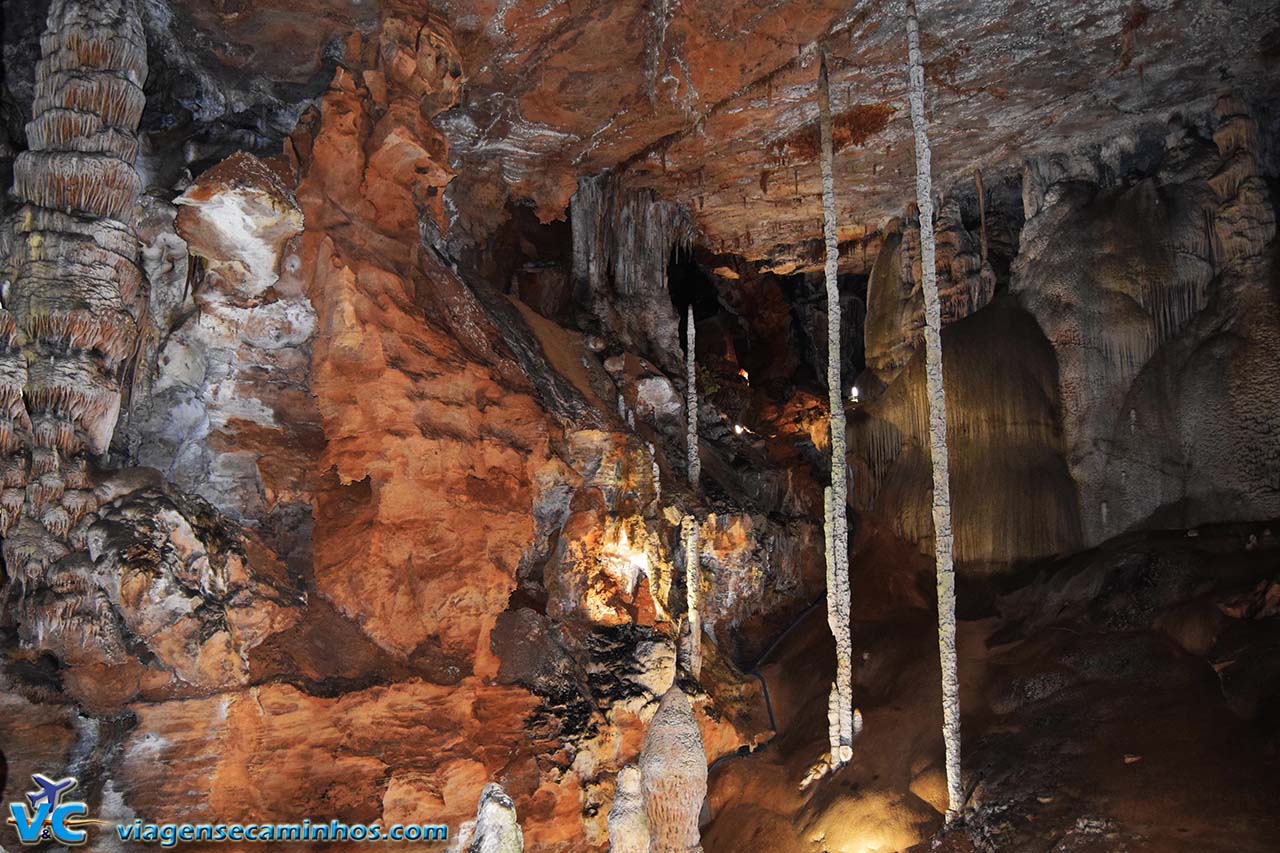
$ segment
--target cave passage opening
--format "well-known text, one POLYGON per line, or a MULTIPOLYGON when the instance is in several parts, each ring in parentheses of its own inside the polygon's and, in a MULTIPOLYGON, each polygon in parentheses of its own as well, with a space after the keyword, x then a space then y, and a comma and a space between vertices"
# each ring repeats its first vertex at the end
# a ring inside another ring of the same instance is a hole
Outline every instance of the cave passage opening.
POLYGON ((685 251, 678 247, 671 254, 667 267, 667 289, 680 324, 680 339, 683 343, 686 339, 688 309, 692 306, 695 323, 716 318, 721 314, 721 305, 715 285, 711 277, 697 262, 693 251, 685 251))

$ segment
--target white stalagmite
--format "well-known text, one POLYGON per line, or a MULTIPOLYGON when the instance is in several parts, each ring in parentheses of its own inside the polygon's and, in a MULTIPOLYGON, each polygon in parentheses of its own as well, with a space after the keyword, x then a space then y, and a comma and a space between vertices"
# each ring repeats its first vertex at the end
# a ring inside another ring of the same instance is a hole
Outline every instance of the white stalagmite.
POLYGON ((841 372, 841 313, 838 283, 838 255, 833 168, 833 137, 827 67, 821 56, 818 92, 823 200, 824 235, 826 248, 825 279, 827 300, 828 344, 827 373, 830 418, 831 484, 826 491, 825 511, 828 621, 836 644, 837 666, 829 707, 831 768, 839 768, 852 757, 853 729, 852 658, 846 505, 846 430, 841 372))
POLYGON ((523 838, 513 802, 501 786, 495 783, 487 783, 481 792, 473 836, 467 849, 468 853, 523 853, 523 838))
POLYGON ((699 825, 699 817, 707 792, 707 763, 699 728, 688 697, 674 684, 663 697, 646 733, 639 760, 645 809, 650 828, 650 853, 701 853, 699 825))
POLYGON ((943 703, 943 732, 945 745, 948 795, 947 820, 954 820, 963 805, 960 756, 961 741, 959 691, 957 668, 954 565, 952 556, 953 536, 950 504, 946 414, 942 363, 940 306, 936 278, 931 177, 931 159, 924 106, 924 77, 915 0, 906 0, 910 79, 909 96, 917 165, 916 189, 919 212, 923 290, 925 313, 926 376, 933 483, 932 512, 935 536, 939 639, 943 703))
POLYGON ((702 659, 701 650, 700 585, 700 567, 698 525, 696 518, 692 515, 685 515, 682 521, 682 537, 685 549, 687 618, 688 624, 688 668, 695 678, 700 678, 702 659))
POLYGON ((623 767, 617 775, 614 800, 607 819, 610 853, 650 853, 650 830, 641 787, 641 771, 637 765, 630 764, 623 767))
POLYGON ((695 327, 693 307, 691 303, 687 310, 687 320, 686 339, 687 347, 685 363, 686 367, 687 450, 687 466, 689 483, 696 488, 700 477, 700 460, 698 446, 698 404, 696 382, 695 327))

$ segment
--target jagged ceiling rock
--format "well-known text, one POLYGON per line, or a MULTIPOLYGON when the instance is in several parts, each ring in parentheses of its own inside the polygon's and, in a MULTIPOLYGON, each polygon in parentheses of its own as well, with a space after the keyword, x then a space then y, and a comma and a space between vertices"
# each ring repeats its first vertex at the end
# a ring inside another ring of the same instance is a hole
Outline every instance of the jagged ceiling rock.
MULTIPOLYGON (((453 147, 452 167, 459 175, 449 192, 453 225, 467 242, 486 236, 505 200, 532 203, 544 221, 564 217, 579 178, 615 169, 631 186, 648 187, 690 209, 707 245, 794 268, 814 266, 820 197, 816 161, 816 44, 828 51, 836 113, 837 181, 842 241, 856 241, 905 208, 914 174, 905 108, 904 33, 898 3, 758 0, 707 3, 435 0, 430 9, 449 25, 458 49, 457 84, 467 79, 460 104, 437 119, 453 147)), ((1026 155, 1108 143, 1142 122, 1161 121, 1171 112, 1205 110, 1222 90, 1231 87, 1247 99, 1267 99, 1277 73, 1280 10, 1266 0, 1226 4, 1105 0, 1067 4, 930 0, 921 5, 936 172, 941 186, 970 181, 973 170, 1017 170, 1026 155)), ((149 179, 162 185, 239 147, 271 154, 345 59, 351 33, 372 34, 405 3, 395 0, 308 0, 304 7, 282 0, 143 0, 152 64, 143 130, 149 179), (180 161, 146 154, 176 145, 184 150, 180 161)), ((42 4, 8 3, 5 65, 18 70, 6 83, 18 107, 29 103, 22 52, 24 22, 43 21, 42 4)))
MULTIPOLYGON (((440 5, 451 21, 469 79, 465 102, 441 120, 466 171, 502 179, 515 197, 532 199, 544 218, 560 216, 579 176, 622 167, 629 182, 650 186, 691 208, 710 245, 758 257, 781 254, 817 235, 819 187, 814 136, 817 41, 829 53, 840 151, 836 159, 842 241, 902 209, 911 195, 914 172, 905 102, 905 29, 897 3, 787 2, 768 0, 682 4, 659 2, 560 3, 447 0, 440 5)), ((1019 166, 1024 155, 1109 140, 1123 127, 1172 111, 1208 106, 1223 86, 1262 96, 1277 73, 1275 50, 1280 11, 1266 0, 1227 4, 1111 1, 1057 4, 933 0, 921 4, 936 172, 943 187, 977 167, 1019 166)))

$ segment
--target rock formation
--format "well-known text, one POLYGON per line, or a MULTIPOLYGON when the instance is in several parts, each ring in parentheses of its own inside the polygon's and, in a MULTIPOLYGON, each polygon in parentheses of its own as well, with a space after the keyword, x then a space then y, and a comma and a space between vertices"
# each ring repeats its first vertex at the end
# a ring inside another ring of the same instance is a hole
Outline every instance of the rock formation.
POLYGON ((850 636, 850 593, 847 520, 846 425, 841 351, 842 329, 838 271, 838 244, 833 171, 833 137, 826 56, 820 58, 818 95, 823 185, 823 230, 826 249, 825 280, 827 303, 827 358, 826 383, 828 395, 831 485, 824 492, 827 578, 828 621, 836 646, 836 675, 829 704, 830 767, 837 768, 848 762, 852 755, 852 642, 850 636))
POLYGON ((939 648, 948 794, 947 821, 957 818, 964 803, 961 770, 960 706, 956 643, 956 601, 946 404, 941 337, 942 324, 939 295, 935 274, 931 156, 924 106, 924 72, 920 49, 918 17, 914 0, 906 0, 906 25, 908 40, 911 114, 915 140, 917 172, 917 204, 920 214, 920 232, 925 323, 924 332, 926 359, 925 363, 932 479, 933 549, 935 553, 939 648))
MULTIPOLYGON (((94 508, 92 463, 106 451, 120 406, 119 375, 134 347, 136 301, 142 289, 135 239, 129 223, 141 183, 133 164, 137 151, 136 129, 144 104, 142 85, 147 73, 145 42, 136 8, 130 0, 105 4, 53 3, 37 69, 29 148, 14 161, 15 194, 26 203, 16 222, 17 237, 11 262, 15 274, 0 327, 8 328, 10 360, 27 362, 6 372, 8 419, 4 439, 8 452, 4 522, 6 562, 23 587, 35 592, 49 566, 77 547, 67 541, 72 529, 94 508)), ((81 604, 67 598, 68 644, 92 643, 101 607, 86 588, 81 604)), ((56 630, 48 642, 59 643, 56 630)))
POLYGON ((569 210, 574 234, 573 271, 578 302, 589 307, 600 330, 626 347, 650 354, 660 366, 673 371, 680 367, 678 317, 666 294, 666 269, 673 250, 690 250, 694 229, 687 209, 656 198, 651 191, 628 187, 612 176, 580 180, 569 210))
POLYGON ((696 332, 693 307, 691 303, 687 310, 686 324, 685 371, 686 392, 685 401, 687 428, 687 478, 691 487, 696 490, 699 482, 701 469, 698 442, 698 406, 697 383, 696 332))
POLYGON ((473 834, 466 853, 521 853, 524 849, 523 838, 513 802, 499 784, 487 783, 482 791, 477 812, 473 834))
POLYGON ((33 772, 75 775, 92 816, 103 821, 446 823, 461 849, 505 835, 543 853, 615 850, 1132 848, 1265 850, 1276 835, 1274 754, 1277 491, 1275 229, 1277 8, 1267 3, 967 5, 932 10, 919 46, 928 98, 935 216, 912 204, 912 118, 899 8, 810 2, 616 3, 198 0, 3 0, 0 173, 15 189, 0 200, 0 763, 7 802, 33 772), (927 306, 941 327, 966 735, 966 821, 943 829, 952 800, 937 698, 932 436, 927 306))
POLYGON ((614 797, 608 816, 609 840, 609 853, 650 853, 650 830, 642 788, 642 776, 640 768, 635 765, 627 765, 618 772, 614 797))
POLYGON ((700 675, 702 663, 701 638, 702 631, 701 598, 701 563, 698 533, 698 525, 693 515, 686 515, 681 522, 682 541, 684 547, 687 627, 688 635, 688 665, 691 673, 696 679, 700 675))
POLYGON ((650 825, 650 853, 699 853, 699 817, 707 789, 707 768, 702 739, 688 698, 679 687, 673 686, 664 695, 646 733, 640 755, 641 782, 645 811, 650 825))
POLYGON ((15 193, 25 202, 16 220, 13 285, 7 296, 9 387, 4 554, 9 569, 6 596, 13 603, 19 636, 27 648, 52 652, 65 662, 86 667, 74 688, 90 706, 128 698, 140 678, 208 688, 242 684, 248 679, 247 652, 296 619, 297 592, 276 561, 205 504, 170 489, 148 471, 104 469, 124 390, 122 381, 138 364, 138 320, 146 315, 147 296, 132 221, 141 181, 134 167, 146 69, 145 40, 133 0, 103 4, 56 2, 50 6, 28 132, 31 147, 15 160, 15 193), (107 671, 124 686, 96 683, 107 671))
POLYGON ((1057 355, 1066 463, 1078 490, 1081 531, 1087 545, 1137 525, 1194 524, 1240 517, 1269 518, 1278 508, 1270 474, 1276 459, 1273 437, 1245 413, 1267 405, 1267 384, 1245 391, 1235 374, 1274 338, 1272 312, 1259 306, 1271 262, 1262 251, 1276 232, 1274 209, 1259 175, 1256 125, 1239 98, 1222 97, 1204 128, 1173 121, 1146 175, 1112 186, 1105 152, 1073 162, 1035 164, 1027 174, 1028 221, 1011 285, 1035 316, 1057 355), (1078 232, 1068 246, 1052 235, 1078 232))

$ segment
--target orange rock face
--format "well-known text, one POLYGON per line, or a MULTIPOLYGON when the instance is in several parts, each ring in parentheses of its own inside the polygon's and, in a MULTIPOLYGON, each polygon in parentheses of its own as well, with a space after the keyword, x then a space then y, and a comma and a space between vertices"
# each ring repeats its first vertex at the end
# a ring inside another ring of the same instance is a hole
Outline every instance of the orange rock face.
POLYGON ((440 301, 464 298, 441 287, 421 264, 418 217, 439 209, 429 200, 450 174, 441 166, 444 141, 417 110, 422 97, 439 97, 438 108, 449 106, 457 62, 440 37, 424 39, 416 55, 406 45, 411 23, 392 19, 384 29, 381 42, 367 47, 377 58, 360 83, 343 72, 321 104, 319 122, 298 194, 308 225, 298 252, 320 332, 314 345, 311 381, 327 443, 319 465, 331 482, 316 498, 316 588, 385 650, 407 657, 420 648, 449 658, 461 673, 472 673, 487 653, 487 630, 505 605, 521 552, 533 535, 532 494, 535 468, 547 460, 547 424, 526 383, 496 373, 482 359, 500 357, 490 341, 478 359, 451 331, 449 309, 438 310, 440 301))
MULTIPOLYGON (((445 137, 431 120, 456 103, 464 80, 458 52, 442 24, 385 4, 377 31, 349 37, 344 64, 316 108, 304 116, 280 159, 236 155, 202 174, 177 200, 148 208, 143 239, 154 290, 146 382, 137 383, 122 442, 166 474, 107 493, 100 527, 88 536, 92 559, 110 581, 98 592, 121 626, 105 651, 50 675, 52 661, 27 656, 4 720, 70 697, 88 712, 128 722, 89 731, 72 717, 0 733, 0 751, 7 755, 28 735, 39 741, 35 769, 60 767, 76 749, 95 772, 92 805, 104 819, 174 821, 344 820, 459 824, 472 818, 483 785, 497 781, 514 800, 529 850, 602 850, 616 771, 636 759, 659 700, 678 678, 690 698, 709 761, 767 736, 769 722, 758 686, 712 645, 702 683, 690 680, 677 657, 685 607, 678 521, 697 501, 671 464, 665 433, 682 429, 679 390, 656 367, 632 355, 625 377, 610 377, 581 336, 458 274, 433 249, 449 224, 441 190, 453 179, 445 137), (190 289, 173 259, 190 255, 190 289), (147 656, 131 651, 145 636, 147 656)), ((748 516, 712 517, 707 583, 722 637, 774 605, 757 552, 773 528, 748 516)))

